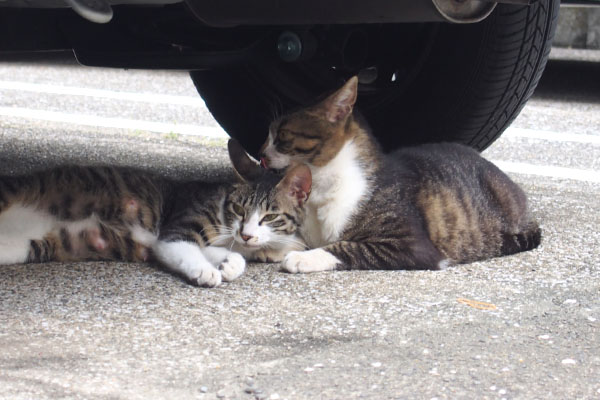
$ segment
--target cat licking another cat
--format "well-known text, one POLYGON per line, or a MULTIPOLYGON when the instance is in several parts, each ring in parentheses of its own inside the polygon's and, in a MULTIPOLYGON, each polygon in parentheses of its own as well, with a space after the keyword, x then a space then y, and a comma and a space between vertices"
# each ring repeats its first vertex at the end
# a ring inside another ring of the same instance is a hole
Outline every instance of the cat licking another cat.
POLYGON ((473 150, 463 145, 446 143, 406 147, 384 156, 365 122, 353 112, 359 81, 354 77, 333 94, 316 104, 285 115, 271 124, 267 140, 262 148, 261 164, 270 169, 285 170, 283 177, 260 168, 233 139, 228 143, 229 155, 240 182, 215 184, 169 181, 143 172, 114 168, 78 167, 60 168, 28 176, 0 178, 0 265, 30 262, 100 260, 142 261, 153 259, 197 285, 213 287, 235 279, 244 272, 247 260, 282 262, 283 270, 293 273, 348 269, 442 269, 457 263, 466 263, 533 249, 541 242, 541 230, 529 212, 525 194, 508 176, 473 150))
POLYGON ((302 273, 346 269, 443 269, 453 264, 471 262, 533 249, 541 242, 541 230, 529 213, 525 194, 509 177, 471 148, 451 143, 431 144, 402 148, 388 155, 383 154, 364 121, 352 112, 357 96, 358 79, 353 77, 337 91, 317 104, 285 115, 271 124, 267 140, 261 148, 261 163, 264 167, 281 170, 298 165, 308 165, 312 173, 312 194, 306 205, 306 218, 299 232, 311 250, 290 252, 283 258, 282 269, 292 273, 302 273))
POLYGON ((237 142, 232 140, 229 144, 229 154, 240 181, 217 184, 198 182, 173 182, 140 171, 105 167, 64 167, 27 176, 0 178, 0 265, 31 262, 99 260, 140 261, 155 259, 172 271, 182 275, 193 284, 211 287, 220 285, 222 281, 233 281, 245 271, 246 259, 262 261, 280 261, 288 251, 304 249, 305 245, 298 234, 298 223, 304 219, 304 205, 311 191, 311 175, 308 166, 293 167, 282 177, 265 171, 252 161, 237 142))

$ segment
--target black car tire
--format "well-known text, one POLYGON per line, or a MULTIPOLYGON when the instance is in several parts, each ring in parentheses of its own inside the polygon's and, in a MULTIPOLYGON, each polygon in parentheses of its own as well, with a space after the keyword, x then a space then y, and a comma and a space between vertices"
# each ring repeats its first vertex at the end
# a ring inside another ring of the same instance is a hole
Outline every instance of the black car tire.
MULTIPOLYGON (((374 133, 386 150, 417 143, 444 141, 461 142, 482 151, 496 140, 518 114, 535 89, 546 64, 557 19, 559 6, 559 0, 540 0, 529 6, 499 4, 491 15, 482 22, 468 25, 436 24, 436 34, 429 46, 427 55, 408 84, 390 86, 382 90, 359 96, 358 107, 369 121, 374 133)), ((300 72, 294 63, 284 63, 273 58, 259 66, 255 64, 233 69, 220 69, 191 72, 191 78, 213 116, 231 136, 237 138, 251 152, 255 154, 266 137, 268 125, 275 115, 293 107, 306 103, 308 99, 336 86, 347 77, 339 77, 336 82, 321 86, 300 72)))

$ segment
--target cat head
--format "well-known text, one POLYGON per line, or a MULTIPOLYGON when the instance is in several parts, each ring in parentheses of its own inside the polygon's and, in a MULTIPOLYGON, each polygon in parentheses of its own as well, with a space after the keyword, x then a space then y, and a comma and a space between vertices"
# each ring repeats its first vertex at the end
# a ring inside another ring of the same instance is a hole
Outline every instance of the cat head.
POLYGON ((238 142, 232 139, 228 145, 231 160, 240 181, 226 196, 223 208, 226 224, 231 230, 234 241, 247 249, 274 248, 281 248, 291 244, 297 240, 296 235, 304 218, 305 212, 304 208, 311 191, 312 179, 310 169, 305 165, 298 165, 288 170, 283 177, 272 172, 263 170, 258 163, 250 158, 238 142))
POLYGON ((348 123, 357 98, 358 78, 355 76, 350 79, 339 89, 315 105, 301 109, 283 116, 272 123, 269 128, 269 135, 261 150, 261 163, 265 168, 282 169, 297 163, 307 163, 318 167, 325 165, 338 154, 344 143, 351 138, 352 133, 348 128, 348 123))

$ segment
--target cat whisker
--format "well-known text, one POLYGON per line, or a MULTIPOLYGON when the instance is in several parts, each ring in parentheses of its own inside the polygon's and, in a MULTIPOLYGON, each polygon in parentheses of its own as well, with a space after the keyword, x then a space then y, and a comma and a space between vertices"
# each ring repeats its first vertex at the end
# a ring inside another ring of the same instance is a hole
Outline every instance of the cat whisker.
POLYGON ((285 244, 283 245, 291 244, 300 246, 305 247, 305 244, 301 242, 292 240, 271 240, 271 242, 278 244, 285 244))
POLYGON ((271 109, 272 121, 275 121, 279 119, 283 113, 283 105, 280 98, 276 97, 272 103, 271 101, 271 105, 270 107, 271 109))
POLYGON ((225 234, 223 233, 229 234, 233 233, 234 229, 226 226, 224 226, 216 225, 218 226, 214 226, 219 234, 225 234))
POLYGON ((215 240, 223 238, 232 238, 233 236, 232 232, 223 232, 225 233, 220 233, 215 236, 215 240))
POLYGON ((230 239, 232 239, 232 236, 223 234, 224 235, 219 235, 209 240, 209 245, 216 245, 223 244, 223 242, 227 242, 230 239))
MULTIPOLYGON (((305 248, 307 247, 305 243, 301 241, 296 239, 290 238, 280 237, 282 238, 272 238, 271 241, 274 244, 285 244, 283 245, 289 244, 296 245, 300 247, 301 248, 305 248)), ((269 246, 267 247, 271 247, 273 246, 269 246)))
POLYGON ((214 227, 220 230, 231 231, 233 231, 233 228, 226 225, 214 225, 214 227))
POLYGON ((220 237, 224 236, 228 237, 233 236, 234 229, 224 226, 215 226, 217 233, 217 238, 220 237))

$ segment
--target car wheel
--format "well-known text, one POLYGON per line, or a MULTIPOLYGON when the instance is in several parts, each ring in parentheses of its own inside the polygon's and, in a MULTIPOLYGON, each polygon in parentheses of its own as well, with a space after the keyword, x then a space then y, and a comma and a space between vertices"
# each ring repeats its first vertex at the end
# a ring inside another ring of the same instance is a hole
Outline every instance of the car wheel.
POLYGON ((499 4, 491 15, 480 23, 462 25, 442 23, 377 25, 364 27, 368 39, 369 53, 360 66, 344 66, 337 60, 320 59, 287 63, 276 58, 265 57, 258 62, 231 69, 219 69, 190 72, 193 81, 214 117, 232 137, 236 138, 254 155, 266 137, 268 125, 275 116, 291 108, 306 104, 322 93, 337 87, 346 79, 360 71, 367 72, 359 87, 358 107, 370 123, 374 134, 388 151, 404 145, 442 141, 461 142, 482 151, 497 139, 519 112, 533 92, 541 76, 549 53, 558 15, 559 0, 540 0, 529 6, 499 4))

